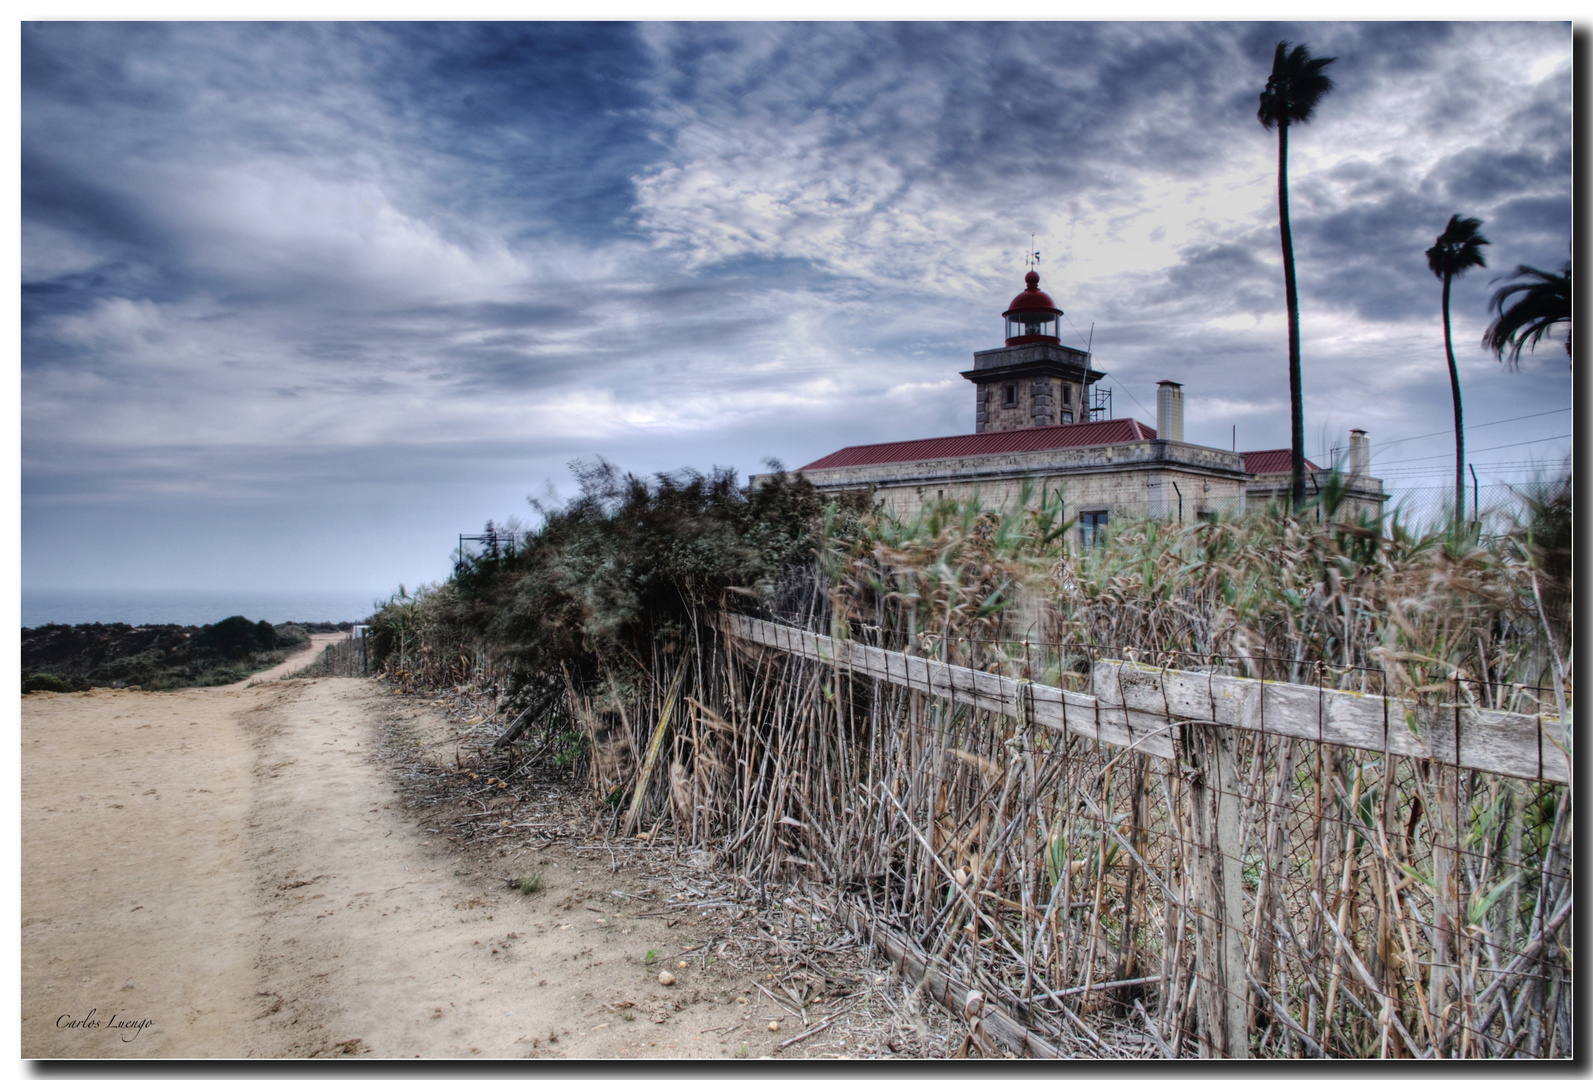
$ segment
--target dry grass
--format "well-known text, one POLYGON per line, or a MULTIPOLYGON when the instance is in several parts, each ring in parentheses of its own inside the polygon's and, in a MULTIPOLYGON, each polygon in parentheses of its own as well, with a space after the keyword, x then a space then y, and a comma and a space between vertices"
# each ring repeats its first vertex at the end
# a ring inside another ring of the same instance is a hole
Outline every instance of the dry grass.
MULTIPOLYGON (((559 687, 558 706, 582 734, 586 774, 617 831, 635 809, 637 829, 712 852, 729 874, 765 888, 802 881, 908 943, 926 964, 972 988, 1056 1048, 1106 1057, 1201 1054, 1195 990, 1206 968, 1190 898, 1198 841, 1188 760, 1151 759, 720 637, 707 607, 694 607, 665 645, 559 687)), ((721 594, 749 614, 975 668, 1086 690, 1091 661, 1105 656, 1443 703, 1569 715, 1570 562, 1555 562, 1539 515, 1505 538, 1485 542, 1465 531, 1412 532, 1389 522, 1313 522, 1279 513, 1185 525, 1130 521, 1089 553, 1071 548, 1061 502, 1043 500, 1003 514, 948 501, 905 523, 881 517, 821 536, 818 557, 759 588, 721 594)), ((1250 1053, 1265 1056, 1565 1056, 1572 1053, 1571 800, 1567 789, 1247 731, 1236 747, 1244 904, 1227 918, 1245 939, 1250 1053)), ((441 617, 398 673, 457 678, 424 657, 465 655, 479 643, 441 617)))
MULTIPOLYGON (((646 809, 695 842, 709 842, 745 875, 822 881, 1056 1045, 1083 1039, 1096 1054, 1200 1053, 1192 992, 1201 967, 1189 901, 1196 840, 1185 765, 1123 752, 738 643, 722 643, 704 628, 696 647, 626 719, 633 761, 677 680, 687 709, 670 739, 668 782, 655 781, 646 809)), ((1058 508, 1040 505, 1005 515, 947 502, 912 522, 879 521, 872 533, 831 544, 821 568, 792 576, 770 613, 785 622, 987 670, 1079 687, 1101 654, 1425 700, 1527 711, 1555 710, 1554 666, 1532 590, 1536 567, 1524 542, 1481 544, 1474 536, 1310 522, 1280 514, 1178 526, 1133 522, 1084 557, 1057 549, 1058 508)), ((1282 1056, 1563 1056, 1571 1051, 1569 799, 1561 788, 1248 732, 1237 747, 1246 903, 1237 924, 1247 944, 1252 1053, 1282 1056)))

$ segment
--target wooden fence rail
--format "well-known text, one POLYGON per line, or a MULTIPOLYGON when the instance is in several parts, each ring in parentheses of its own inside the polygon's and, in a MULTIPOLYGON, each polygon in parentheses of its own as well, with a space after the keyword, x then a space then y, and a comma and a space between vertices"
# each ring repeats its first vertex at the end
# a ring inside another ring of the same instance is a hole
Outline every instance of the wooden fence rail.
POLYGON ((1398 755, 1523 779, 1570 784, 1570 744, 1559 717, 1530 715, 1446 704, 1429 706, 1386 697, 1329 688, 1168 669, 1113 660, 1096 661, 1092 669, 1093 696, 731 614, 724 617, 723 629, 730 637, 843 668, 908 689, 1015 718, 1021 717, 1055 730, 1167 759, 1175 757, 1173 728, 1197 722, 1398 755))
MULTIPOLYGON (((1061 658, 1031 655, 1023 643, 950 642, 949 657, 979 657, 986 671, 743 616, 725 614, 720 625, 733 662, 748 661, 718 709, 739 739, 703 763, 733 760, 744 807, 761 806, 769 828, 786 827, 758 856, 849 885, 886 916, 874 938, 890 951, 889 924, 924 946, 924 971, 960 957, 940 973, 951 996, 978 985, 999 995, 1018 1021, 1031 1024, 1051 992, 1042 982, 1115 985, 1159 969, 1147 1034, 1176 1057, 1189 1036, 1203 1057, 1349 1053, 1402 1056, 1538 1056, 1545 1045, 1571 1052, 1571 941, 1556 919, 1573 908, 1569 855, 1571 743, 1561 718, 1478 708, 1462 681, 1416 700, 1101 659, 1090 664, 1090 694, 1013 676, 1061 658)), ((1030 1054, 1055 1045, 1012 1038, 1001 1045, 1030 1054)), ((1110 1022, 1111 1001, 1102 998, 1090 1015, 1110 1022)))
MULTIPOLYGON (((1260 775, 1261 758, 1253 754, 1245 766, 1238 736, 1271 737, 1382 754, 1385 780, 1396 758, 1408 759, 1423 771, 1451 766, 1451 782, 1433 784, 1432 894, 1433 974, 1428 996, 1434 1052, 1445 1057, 1450 1041, 1444 1004, 1455 928, 1466 924, 1466 903, 1457 861, 1465 850, 1458 769, 1567 786, 1571 777, 1570 745, 1560 719, 1471 707, 1459 683, 1445 703, 1417 702, 1328 688, 1101 660, 1091 664, 1091 695, 736 615, 725 615, 721 629, 731 639, 947 702, 1169 761, 1187 787, 1186 893, 1178 893, 1156 874, 1171 910, 1180 909, 1192 920, 1195 977, 1192 996, 1202 1056, 1243 1057, 1249 1054, 1249 989, 1260 985, 1246 956, 1254 945, 1272 949, 1270 933, 1257 933, 1245 909, 1273 911, 1274 865, 1262 893, 1247 893, 1245 874, 1259 872, 1254 836, 1246 847, 1245 815, 1254 812, 1259 789, 1245 786, 1244 774, 1260 775)), ((1323 830, 1321 761, 1310 787, 1318 803, 1307 827, 1323 830)), ((1283 749, 1274 798, 1292 789, 1288 749, 1283 749)), ((1384 956, 1394 910, 1377 907, 1369 915, 1382 926, 1384 956)), ((1135 846, 1103 815, 1100 823, 1127 851, 1135 846)), ((1347 892, 1338 898, 1339 914, 1327 920, 1337 933, 1346 917, 1347 892)), ((1372 820, 1372 811, 1351 792, 1346 802, 1360 807, 1359 825, 1372 820)), ((1319 876, 1324 849, 1301 862, 1319 876)), ((1367 986, 1384 1006, 1394 1000, 1374 981, 1367 986)), ((1311 894, 1320 909, 1326 881, 1313 881, 1311 894)), ((1279 840, 1269 833, 1267 859, 1276 864, 1279 840)), ((1393 826, 1392 805, 1384 795, 1381 812, 1393 826)), ((1327 980, 1336 985, 1341 964, 1335 959, 1327 980)), ((1273 1002, 1272 1012, 1295 1022, 1273 1002)), ((1348 948, 1351 966, 1360 958, 1348 948)))

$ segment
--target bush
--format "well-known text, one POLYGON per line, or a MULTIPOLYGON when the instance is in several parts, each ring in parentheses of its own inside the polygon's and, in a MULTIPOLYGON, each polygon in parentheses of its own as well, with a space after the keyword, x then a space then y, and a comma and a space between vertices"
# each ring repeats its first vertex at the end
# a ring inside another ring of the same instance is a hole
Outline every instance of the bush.
POLYGON ((276 630, 265 619, 253 624, 239 614, 205 627, 191 639, 195 650, 212 652, 231 660, 240 660, 253 653, 273 650, 277 643, 276 630))
POLYGON ((828 500, 804 479, 779 472, 764 487, 741 489, 732 470, 662 474, 648 482, 601 462, 575 466, 581 494, 563 508, 542 508, 546 521, 515 551, 466 557, 447 583, 396 596, 370 618, 370 663, 409 673, 436 684, 469 678, 485 657, 517 687, 551 699, 561 695, 566 676, 578 687, 607 679, 622 686, 648 678, 653 656, 674 653, 703 605, 719 605, 735 590, 772 598, 783 575, 816 559, 824 532, 858 521, 869 502, 865 495, 828 500))
POLYGON ((311 639, 310 633, 304 626, 294 623, 284 623, 275 625, 275 648, 293 650, 309 644, 311 639))
POLYGON ((97 685, 123 685, 131 683, 153 683, 167 667, 167 653, 158 648, 152 648, 133 655, 116 659, 101 665, 88 673, 89 680, 97 685))
POLYGON ((286 624, 282 634, 265 621, 253 623, 238 615, 198 629, 170 624, 133 627, 122 623, 67 626, 56 624, 21 630, 21 665, 25 671, 49 674, 63 681, 70 691, 93 685, 114 687, 135 684, 150 690, 231 683, 284 659, 293 643, 309 639, 302 628, 286 624))
POLYGON ((21 690, 23 694, 44 691, 62 693, 71 692, 73 688, 64 680, 58 676, 47 672, 36 672, 25 675, 22 681, 21 690))

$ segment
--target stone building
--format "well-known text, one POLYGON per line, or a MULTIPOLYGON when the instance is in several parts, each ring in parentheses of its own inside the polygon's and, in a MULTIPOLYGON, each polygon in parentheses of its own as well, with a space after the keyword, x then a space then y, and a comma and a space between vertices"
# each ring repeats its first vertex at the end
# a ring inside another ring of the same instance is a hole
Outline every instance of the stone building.
MULTIPOLYGON (((1157 429, 1135 420, 1110 418, 1110 396, 1095 385, 1105 374, 1092 366, 1090 353, 1060 344, 1061 309, 1039 287, 1039 273, 1029 270, 1025 288, 1003 312, 1006 334, 1004 346, 976 352, 972 369, 961 372, 975 387, 974 434, 844 447, 797 470, 823 491, 871 489, 889 513, 905 517, 933 499, 977 497, 987 507, 1011 506, 1027 487, 1032 496, 1060 493, 1067 517, 1076 520, 1082 544, 1092 544, 1099 528, 1121 518, 1147 516, 1183 520, 1238 513, 1267 500, 1290 496, 1290 450, 1238 451, 1187 444, 1183 437, 1183 387, 1168 379, 1157 384, 1157 429)), ((1343 477, 1349 493, 1341 513, 1378 512, 1385 498, 1381 481, 1368 475, 1369 447, 1365 430, 1354 429, 1343 477)), ((1307 461, 1309 491, 1323 470, 1307 461)))

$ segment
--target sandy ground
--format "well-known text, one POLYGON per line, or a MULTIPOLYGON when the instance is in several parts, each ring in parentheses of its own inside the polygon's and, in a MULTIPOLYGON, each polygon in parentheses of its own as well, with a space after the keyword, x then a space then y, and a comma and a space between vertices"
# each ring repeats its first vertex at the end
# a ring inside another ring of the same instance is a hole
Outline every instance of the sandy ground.
POLYGON ((543 860, 547 891, 527 898, 493 880, 416 818, 376 749, 405 721, 379 683, 354 679, 275 680, 276 670, 235 686, 160 693, 119 690, 27 695, 22 702, 22 824, 21 1038, 23 1057, 501 1057, 758 1056, 786 1036, 766 1031, 767 1007, 746 983, 708 968, 668 966, 676 983, 659 985, 660 960, 685 951, 693 939, 690 915, 665 922, 612 897, 625 882, 553 851, 543 860))

